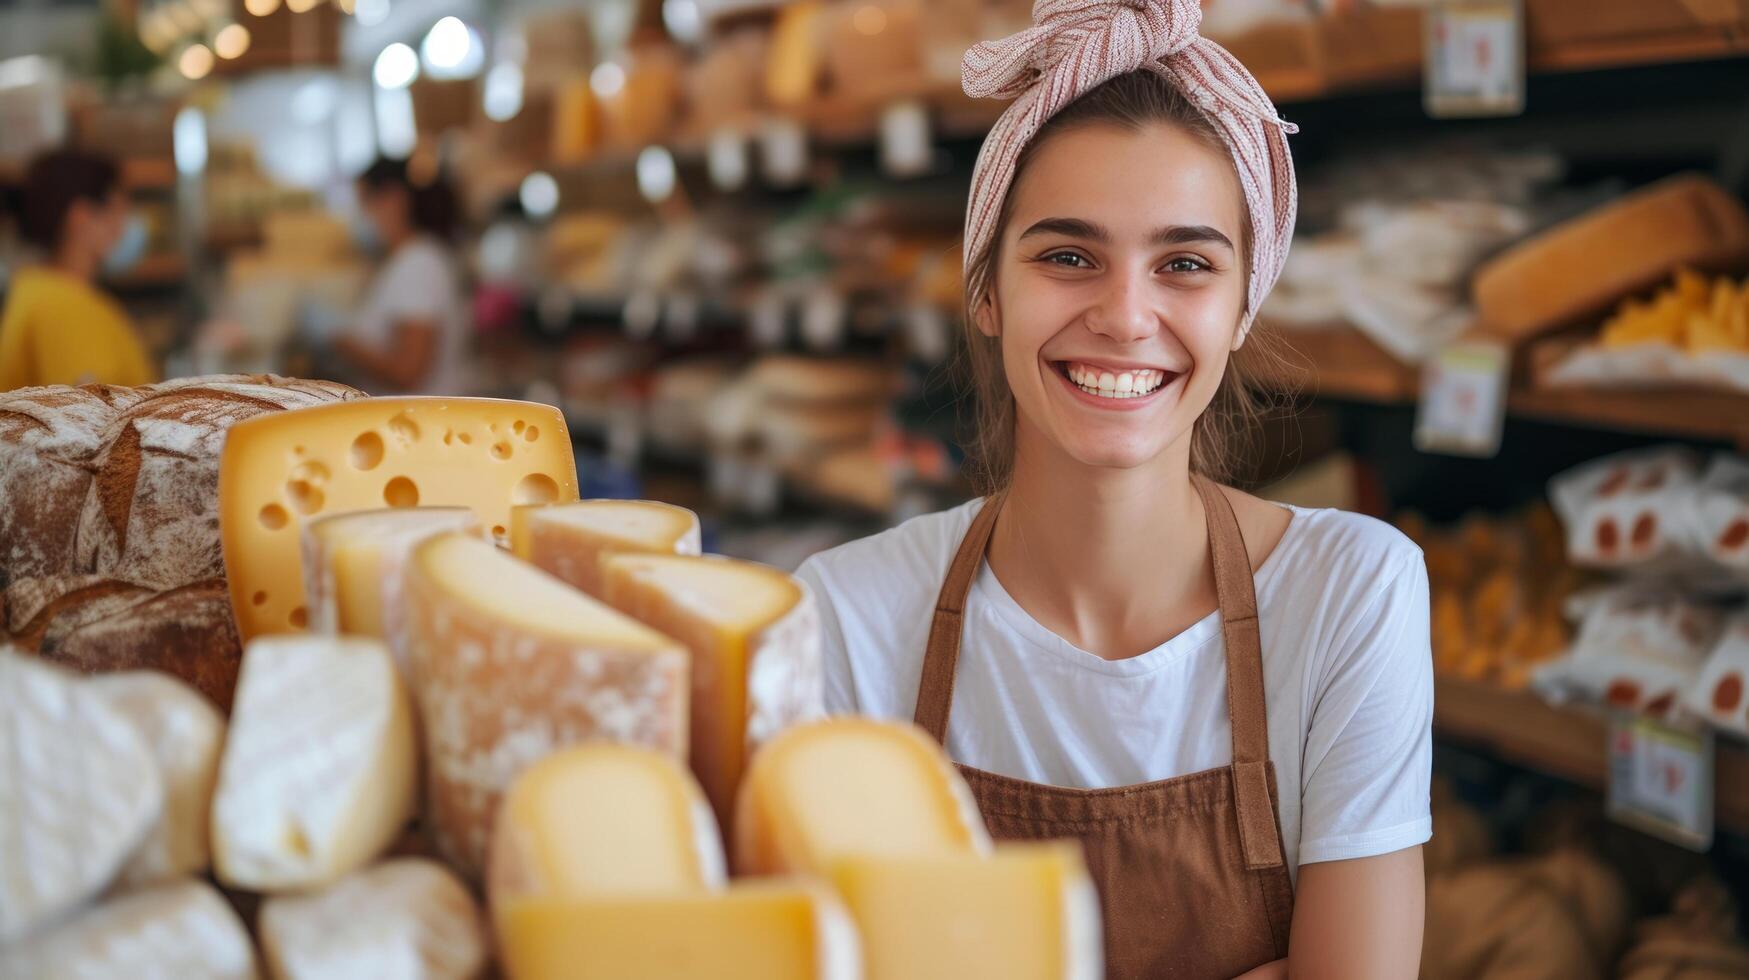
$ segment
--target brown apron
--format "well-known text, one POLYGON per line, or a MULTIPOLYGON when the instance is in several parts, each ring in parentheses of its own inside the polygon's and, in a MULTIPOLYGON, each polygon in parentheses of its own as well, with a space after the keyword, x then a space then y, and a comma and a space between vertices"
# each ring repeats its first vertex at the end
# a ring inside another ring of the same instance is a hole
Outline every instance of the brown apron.
MULTIPOLYGON (((1087 790, 1036 784, 959 765, 994 839, 1080 838, 1103 907, 1107 976, 1113 978, 1230 978, 1287 955, 1293 892, 1281 845, 1274 770, 1269 758, 1259 631, 1250 562, 1231 505, 1213 483, 1193 476, 1205 510, 1225 647, 1233 761, 1232 765, 1139 785, 1087 790)), ((915 714, 917 723, 944 745, 962 633, 965 599, 983 556, 1002 501, 992 497, 977 515, 950 565, 931 625, 915 714)))

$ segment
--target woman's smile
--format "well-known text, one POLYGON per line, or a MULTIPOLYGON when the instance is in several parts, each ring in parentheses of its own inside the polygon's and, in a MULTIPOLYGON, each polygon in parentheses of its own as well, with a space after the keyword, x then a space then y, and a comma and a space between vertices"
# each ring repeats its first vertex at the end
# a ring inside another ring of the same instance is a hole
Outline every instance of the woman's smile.
POLYGON ((1114 365, 1082 360, 1047 361, 1051 370, 1062 382, 1064 389, 1080 403, 1102 410, 1136 411, 1160 402, 1166 395, 1177 392, 1182 386, 1178 384, 1187 374, 1159 368, 1114 365))

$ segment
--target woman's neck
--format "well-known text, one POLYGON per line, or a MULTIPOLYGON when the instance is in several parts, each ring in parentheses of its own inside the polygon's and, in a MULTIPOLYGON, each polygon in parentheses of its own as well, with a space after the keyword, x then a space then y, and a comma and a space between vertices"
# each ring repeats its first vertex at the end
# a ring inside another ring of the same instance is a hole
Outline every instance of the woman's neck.
POLYGON ((990 543, 988 560, 1007 592, 1041 623, 1081 648, 1114 660, 1146 651, 1197 621, 1214 606, 1204 513, 1190 480, 1188 435, 1153 462, 1130 469, 1085 466, 1037 440, 1019 439, 1012 482, 990 543))
POLYGON ((69 244, 57 249, 50 263, 51 267, 69 276, 88 282, 95 280, 98 266, 98 258, 85 249, 75 247, 69 244))

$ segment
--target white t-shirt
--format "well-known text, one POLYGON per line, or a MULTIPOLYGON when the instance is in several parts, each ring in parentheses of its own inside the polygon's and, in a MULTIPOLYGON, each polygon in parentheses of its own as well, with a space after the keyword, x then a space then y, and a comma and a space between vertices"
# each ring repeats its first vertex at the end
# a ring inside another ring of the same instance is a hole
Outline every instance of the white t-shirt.
POLYGON ((415 391, 424 394, 464 394, 468 319, 462 304, 462 290, 449 252, 437 239, 422 235, 404 243, 391 254, 370 285, 356 319, 356 339, 382 352, 389 353, 397 323, 413 320, 434 324, 439 333, 436 357, 429 376, 415 391))
MULTIPOLYGON (((1386 523, 1342 511, 1294 508, 1286 534, 1255 575, 1269 731, 1287 866, 1379 855, 1423 843, 1431 836, 1429 797, 1433 692, 1426 572, 1420 549, 1386 523)), ((1154 650, 1112 662, 1076 648, 1038 623, 1008 594, 985 562, 969 593, 946 743, 953 760, 987 771, 1039 783, 1081 788, 1131 785, 1224 766, 1232 761, 1220 616, 1217 611, 1154 650)), ((817 596, 823 617, 827 709, 831 712, 911 719, 933 610, 948 565, 982 500, 975 500, 813 556, 798 571, 817 596)))

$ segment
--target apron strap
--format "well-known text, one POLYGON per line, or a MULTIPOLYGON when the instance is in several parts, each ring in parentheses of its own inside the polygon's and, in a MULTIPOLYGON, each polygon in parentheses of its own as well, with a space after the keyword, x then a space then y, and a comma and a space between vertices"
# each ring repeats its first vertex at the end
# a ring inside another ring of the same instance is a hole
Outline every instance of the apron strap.
POLYGON ((1002 497, 998 495, 986 499, 961 542, 943 581, 929 632, 914 715, 914 721, 939 744, 945 745, 946 728, 951 706, 958 657, 963 635, 963 614, 970 587, 983 560, 991 533, 1002 504, 1002 497))
POLYGON ((1201 476, 1192 476, 1203 503, 1226 654, 1227 690, 1233 761, 1232 774, 1241 845, 1248 869, 1279 867, 1284 861, 1270 788, 1266 699, 1264 692, 1259 622, 1250 560, 1231 503, 1217 485, 1201 476))

